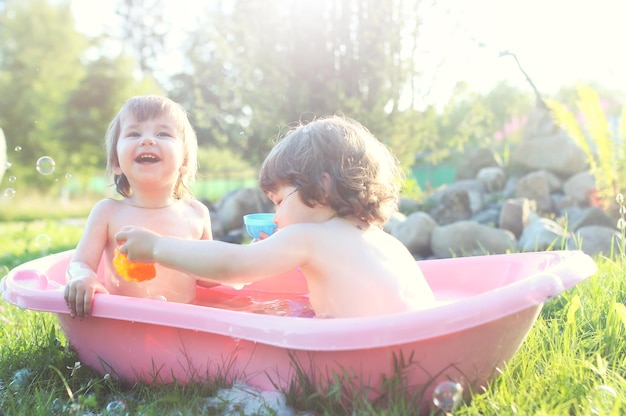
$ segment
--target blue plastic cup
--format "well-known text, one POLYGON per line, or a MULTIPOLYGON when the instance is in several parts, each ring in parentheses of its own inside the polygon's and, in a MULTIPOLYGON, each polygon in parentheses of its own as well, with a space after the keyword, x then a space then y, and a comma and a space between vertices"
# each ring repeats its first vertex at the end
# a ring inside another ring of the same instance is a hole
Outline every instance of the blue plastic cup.
POLYGON ((274 213, 254 213, 243 216, 243 221, 245 225, 247 233, 253 238, 261 238, 260 232, 262 232, 269 236, 273 234, 277 226, 274 222, 274 213))

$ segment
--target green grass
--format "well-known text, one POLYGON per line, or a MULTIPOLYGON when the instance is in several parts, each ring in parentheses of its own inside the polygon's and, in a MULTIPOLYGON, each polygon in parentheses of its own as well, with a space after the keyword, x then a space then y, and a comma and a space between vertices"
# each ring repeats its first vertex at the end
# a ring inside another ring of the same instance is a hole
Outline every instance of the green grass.
MULTIPOLYGON (((626 282, 623 278, 624 260, 597 258, 599 270, 596 275, 558 297, 547 302, 527 339, 511 361, 485 391, 475 393, 471 401, 460 405, 454 415, 626 415, 626 311, 622 304, 626 301, 626 282)), ((100 375, 86 367, 77 365, 78 359, 70 348, 53 315, 20 309, 7 303, 0 304, 0 415, 99 414, 116 414, 113 408, 123 401, 129 414, 152 415, 188 415, 215 414, 216 409, 206 410, 206 399, 214 395, 223 382, 217 379, 212 385, 171 386, 149 387, 145 385, 127 386, 100 375)), ((65 250, 75 245, 82 230, 79 225, 61 221, 0 223, 0 253, 5 253, 0 260, 0 272, 41 255, 43 251, 35 243, 37 236, 43 234, 50 236, 49 253, 65 250)), ((401 389, 395 389, 390 401, 384 405, 357 399, 347 402, 341 398, 341 385, 331 384, 329 391, 321 392, 303 382, 301 387, 287 393, 289 405, 301 414, 328 415, 411 415, 415 399, 404 395, 401 389)))

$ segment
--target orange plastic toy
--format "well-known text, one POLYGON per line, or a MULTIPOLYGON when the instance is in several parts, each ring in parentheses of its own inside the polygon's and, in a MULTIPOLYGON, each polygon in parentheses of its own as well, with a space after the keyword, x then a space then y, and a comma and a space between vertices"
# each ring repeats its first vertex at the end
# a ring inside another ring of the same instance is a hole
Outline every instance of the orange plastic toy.
POLYGON ((113 265, 117 274, 126 281, 133 282, 140 282, 152 279, 156 276, 156 270, 154 264, 129 260, 125 254, 120 252, 118 247, 116 247, 114 253, 113 265))

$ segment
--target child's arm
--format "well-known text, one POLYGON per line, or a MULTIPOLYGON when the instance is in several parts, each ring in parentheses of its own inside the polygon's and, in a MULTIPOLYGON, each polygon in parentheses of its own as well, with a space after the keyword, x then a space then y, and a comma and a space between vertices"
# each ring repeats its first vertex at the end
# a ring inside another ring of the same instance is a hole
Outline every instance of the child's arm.
POLYGON ((202 222, 203 231, 200 240, 213 240, 212 231, 212 227, 210 214, 209 210, 206 205, 201 202, 197 200, 192 200, 191 204, 194 209, 197 210, 202 222))
MULTIPOLYGON (((212 226, 211 222, 210 213, 208 209, 205 205, 198 201, 197 202, 203 215, 203 232, 200 240, 213 240, 212 231, 212 226)), ((217 283, 199 279, 195 282, 200 286, 206 288, 210 288, 218 285, 217 283)))
POLYGON ((97 269, 108 240, 108 212, 111 201, 103 200, 96 204, 89 215, 85 229, 66 272, 67 283, 65 287, 64 296, 72 317, 82 318, 89 315, 95 293, 109 293, 99 280, 96 273, 97 269))
POLYGON ((127 254, 129 259, 140 261, 154 261, 164 266, 191 274, 195 276, 217 282, 231 284, 244 284, 290 271, 302 266, 308 262, 311 250, 307 243, 309 234, 304 228, 311 224, 294 224, 266 239, 253 244, 241 245, 215 241, 194 241, 161 236, 145 229, 134 227, 125 227, 116 234, 117 241, 122 244, 119 250, 127 254))

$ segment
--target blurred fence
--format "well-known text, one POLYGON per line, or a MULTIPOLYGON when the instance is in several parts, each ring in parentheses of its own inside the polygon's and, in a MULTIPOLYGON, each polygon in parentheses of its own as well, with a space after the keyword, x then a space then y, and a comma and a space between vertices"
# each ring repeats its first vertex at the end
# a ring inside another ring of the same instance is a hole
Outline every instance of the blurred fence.
MULTIPOLYGON (((207 175, 203 175, 195 181, 192 187, 195 197, 202 199, 207 199, 213 202, 218 202, 227 192, 246 187, 254 187, 258 186, 257 172, 245 172, 241 171, 207 175)), ((456 170, 455 166, 443 165, 441 166, 426 166, 413 169, 409 175, 416 180, 421 188, 425 190, 435 188, 442 185, 455 182, 456 170)), ((104 196, 114 196, 115 189, 110 180, 103 177, 92 177, 86 183, 75 178, 65 183, 63 192, 67 198, 80 195, 85 193, 104 196)))
MULTIPOLYGON (((253 173, 246 177, 244 176, 239 177, 231 175, 213 175, 208 178, 197 179, 193 184, 192 189, 195 196, 200 199, 206 199, 215 202, 222 198, 223 195, 231 191, 245 187, 254 187, 258 186, 258 180, 255 174, 253 173)), ((65 198, 72 198, 80 195, 87 194, 110 197, 115 195, 115 189, 110 179, 103 177, 93 177, 84 182, 75 178, 65 183, 61 192, 65 198)))
POLYGON ((442 185, 452 183, 455 181, 456 171, 456 167, 451 165, 439 165, 437 166, 429 166, 414 168, 411 172, 410 176, 416 180, 422 189, 426 190, 436 188, 442 185))

